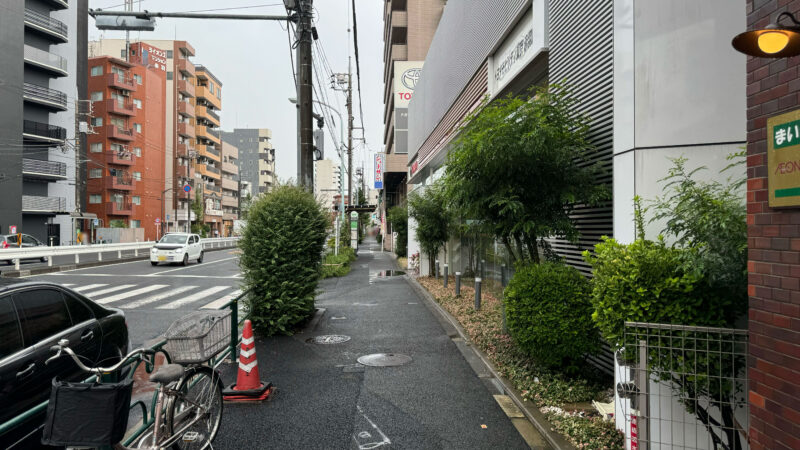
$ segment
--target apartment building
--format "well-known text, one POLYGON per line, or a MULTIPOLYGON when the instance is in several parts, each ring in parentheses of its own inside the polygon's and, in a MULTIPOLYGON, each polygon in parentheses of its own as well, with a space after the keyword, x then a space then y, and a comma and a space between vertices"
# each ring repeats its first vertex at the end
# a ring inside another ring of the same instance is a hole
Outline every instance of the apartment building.
POLYGON ((130 63, 118 58, 104 56, 89 59, 88 89, 92 103, 91 132, 88 136, 87 211, 96 214, 100 226, 111 227, 144 228, 144 239, 157 240, 162 232, 160 223, 166 207, 163 200, 164 172, 165 110, 164 105, 166 72, 159 67, 130 63))
POLYGON ((249 185, 253 196, 270 191, 277 181, 275 174, 275 150, 271 144, 272 134, 271 129, 259 128, 241 129, 237 128, 230 132, 222 132, 222 140, 235 146, 239 149, 239 171, 243 185, 249 185))
POLYGON ((239 205, 240 189, 239 185, 238 148, 226 142, 222 143, 221 183, 222 193, 223 227, 222 236, 227 237, 232 235, 234 227, 234 221, 239 219, 239 205))
POLYGON ((84 188, 80 180, 76 183, 76 149, 79 153, 86 148, 75 136, 76 122, 75 110, 85 108, 86 104, 79 101, 86 98, 85 61, 88 0, 29 0, 27 1, 3 1, 0 19, 0 143, 3 157, 0 168, 0 233, 19 232, 32 235, 44 242, 56 245, 73 241, 75 220, 83 216, 79 202, 84 188))
MULTIPOLYGON (((446 0, 389 0, 384 3, 384 136, 383 181, 379 201, 379 210, 384 222, 387 210, 403 202, 407 195, 408 133, 408 105, 421 74, 422 66, 441 17, 446 0)), ((385 248, 391 248, 392 228, 388 225, 382 242, 385 248)))
POLYGON ((333 210, 340 198, 341 176, 339 162, 327 159, 314 161, 314 192, 317 199, 328 211, 333 210))
POLYGON ((189 202, 194 200, 197 189, 195 172, 192 162, 196 156, 195 143, 195 88, 197 84, 194 65, 191 60, 196 51, 188 42, 179 40, 145 40, 131 43, 128 52, 125 39, 105 39, 97 41, 89 42, 89 55, 93 57, 106 55, 146 66, 160 67, 166 74, 165 118, 164 127, 165 134, 164 145, 164 184, 162 189, 164 202, 164 215, 161 219, 165 224, 164 231, 184 231, 188 229, 187 217, 193 221, 198 220, 189 208, 189 202), (192 189, 187 193, 182 189, 187 183, 192 189))
POLYGON ((209 236, 221 236, 223 232, 222 181, 221 169, 222 159, 222 143, 219 130, 220 122, 219 111, 221 110, 222 84, 206 66, 197 65, 195 75, 196 79, 195 96, 195 146, 196 156, 194 163, 195 182, 197 187, 197 195, 202 197, 204 204, 204 212, 203 223, 210 229, 209 236))

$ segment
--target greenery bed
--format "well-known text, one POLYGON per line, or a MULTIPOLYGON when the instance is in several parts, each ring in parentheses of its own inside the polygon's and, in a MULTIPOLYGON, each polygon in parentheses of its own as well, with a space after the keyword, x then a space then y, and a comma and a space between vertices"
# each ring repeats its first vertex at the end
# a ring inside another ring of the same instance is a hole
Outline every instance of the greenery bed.
POLYGON ((351 269, 350 263, 356 259, 354 252, 350 247, 342 247, 338 256, 333 253, 328 253, 326 255, 321 268, 321 278, 340 277, 347 275, 351 269))

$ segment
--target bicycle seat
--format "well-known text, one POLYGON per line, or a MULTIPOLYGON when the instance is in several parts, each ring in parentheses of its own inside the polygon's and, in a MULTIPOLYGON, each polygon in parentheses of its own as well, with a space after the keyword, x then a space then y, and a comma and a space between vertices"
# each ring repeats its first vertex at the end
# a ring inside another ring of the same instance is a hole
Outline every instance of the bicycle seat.
POLYGON ((165 384, 178 380, 183 376, 184 368, 179 364, 166 364, 159 367, 157 371, 149 377, 150 382, 165 384))

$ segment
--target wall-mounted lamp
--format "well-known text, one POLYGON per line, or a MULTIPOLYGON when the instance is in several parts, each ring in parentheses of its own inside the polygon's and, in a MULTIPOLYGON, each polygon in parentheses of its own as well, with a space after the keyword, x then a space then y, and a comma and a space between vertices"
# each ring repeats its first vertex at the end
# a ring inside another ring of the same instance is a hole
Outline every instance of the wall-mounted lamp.
POLYGON ((774 58, 790 57, 800 55, 800 23, 790 12, 782 12, 774 22, 761 29, 744 32, 736 36, 732 41, 732 46, 739 52, 752 56, 774 58), (789 26, 781 25, 780 20, 785 17, 794 23, 789 26))

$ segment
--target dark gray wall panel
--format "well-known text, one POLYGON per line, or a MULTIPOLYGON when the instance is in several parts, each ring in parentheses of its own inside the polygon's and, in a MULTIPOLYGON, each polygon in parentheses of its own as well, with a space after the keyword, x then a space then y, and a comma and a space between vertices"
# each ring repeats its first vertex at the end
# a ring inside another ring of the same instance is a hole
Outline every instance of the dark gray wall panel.
POLYGON ((22 226, 21 208, 22 182, 21 176, 22 168, 22 129, 23 103, 22 99, 23 77, 24 6, 20 0, 0 0, 0 106, 0 162, 0 211, 0 233, 7 233, 9 225, 22 226))

